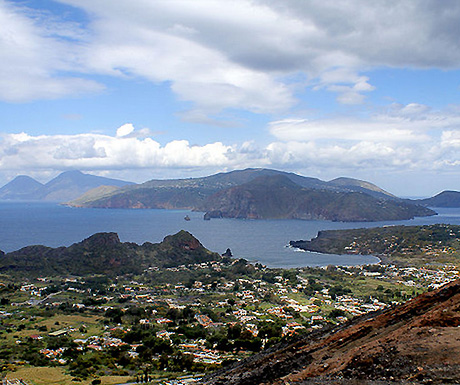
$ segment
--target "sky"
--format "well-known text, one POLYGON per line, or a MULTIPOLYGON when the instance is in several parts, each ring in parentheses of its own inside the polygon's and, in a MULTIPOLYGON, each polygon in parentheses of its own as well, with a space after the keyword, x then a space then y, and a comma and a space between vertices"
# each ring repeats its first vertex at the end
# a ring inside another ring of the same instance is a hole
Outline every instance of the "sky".
POLYGON ((0 0, 0 186, 22 173, 45 183, 63 171, 72 170, 137 182, 157 179, 201 176, 250 167, 272 168, 327 180, 345 176, 369 181, 398 196, 425 197, 447 190, 460 190, 460 2, 456 0, 282 0, 0 0))

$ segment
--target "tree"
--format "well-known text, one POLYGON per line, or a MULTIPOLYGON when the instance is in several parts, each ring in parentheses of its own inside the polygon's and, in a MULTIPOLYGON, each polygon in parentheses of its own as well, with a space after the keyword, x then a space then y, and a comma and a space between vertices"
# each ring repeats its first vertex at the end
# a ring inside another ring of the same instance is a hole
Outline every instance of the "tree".
POLYGON ((240 337, 242 330, 242 328, 240 324, 236 323, 236 324, 232 326, 228 326, 227 331, 227 335, 229 339, 236 339, 240 337))
POLYGON ((113 309, 108 309, 105 314, 105 317, 109 318, 112 323, 121 324, 122 322, 122 317, 124 314, 122 310, 118 308, 111 308, 113 309))
POLYGON ((259 323, 259 329, 258 336, 261 338, 267 338, 269 339, 275 337, 281 337, 282 335, 282 326, 278 323, 269 322, 259 323))
POLYGON ((339 309, 333 309, 329 314, 328 316, 333 319, 335 319, 340 316, 341 317, 345 316, 346 314, 343 310, 339 309))

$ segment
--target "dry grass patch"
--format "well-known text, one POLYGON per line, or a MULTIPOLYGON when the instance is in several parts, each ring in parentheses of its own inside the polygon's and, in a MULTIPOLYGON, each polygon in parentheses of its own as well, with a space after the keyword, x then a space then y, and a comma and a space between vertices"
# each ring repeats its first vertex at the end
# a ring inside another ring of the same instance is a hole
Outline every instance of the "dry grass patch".
POLYGON ((78 315, 64 315, 60 314, 49 318, 44 319, 37 323, 37 326, 46 326, 49 330, 52 328, 77 327, 78 327, 82 324, 92 324, 97 323, 101 317, 89 315, 91 316, 76 314, 78 315), (56 325, 56 323, 57 322, 60 324, 56 325))
POLYGON ((106 376, 101 378, 101 384, 104 385, 114 385, 123 383, 132 382, 133 380, 133 378, 129 376, 106 376))
MULTIPOLYGON (((68 328, 74 328, 78 330, 80 326, 85 325, 86 330, 91 334, 96 333, 101 329, 99 322, 101 319, 101 317, 92 315, 64 315, 60 314, 52 317, 48 318, 37 319, 37 321, 33 326, 37 331, 40 326, 46 326, 48 333, 54 330, 58 330, 68 328)), ((36 334, 35 330, 32 334, 36 334)))
MULTIPOLYGON (((7 374, 6 379, 22 379, 33 385, 73 385, 77 384, 84 385, 90 385, 93 380, 93 378, 79 382, 72 381, 73 376, 66 374, 63 368, 37 367, 25 367, 17 370, 17 371, 7 374)), ((112 385, 124 383, 132 381, 132 377, 126 376, 107 376, 100 378, 102 385, 112 385)))
POLYGON ((20 368, 16 371, 12 373, 8 373, 6 377, 8 379, 22 379, 35 385, 64 385, 71 384, 72 377, 65 374, 61 368, 37 367, 23 367, 25 368, 20 368))

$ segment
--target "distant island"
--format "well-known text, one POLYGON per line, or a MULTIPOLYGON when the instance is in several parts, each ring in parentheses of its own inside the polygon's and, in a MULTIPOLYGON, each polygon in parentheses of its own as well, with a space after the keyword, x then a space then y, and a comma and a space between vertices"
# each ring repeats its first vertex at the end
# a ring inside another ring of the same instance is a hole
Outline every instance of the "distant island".
POLYGON ((245 169, 198 178, 167 180, 153 180, 137 185, 126 186, 118 189, 97 188, 66 204, 76 207, 107 208, 127 208, 186 209, 205 213, 203 219, 222 218, 261 219, 295 219, 345 221, 353 222, 362 221, 406 220, 419 216, 428 216, 436 214, 433 210, 409 201, 403 200, 368 182, 347 178, 340 178, 327 182, 314 178, 304 177, 296 174, 267 169, 245 169))
POLYGON ((132 185, 133 183, 116 179, 101 177, 83 173, 77 170, 63 172, 59 175, 48 182, 43 184, 28 176, 20 175, 15 178, 0 189, 0 200, 12 200, 63 202, 75 199, 92 189, 104 186, 110 186, 111 189, 117 189, 123 186, 132 185))
POLYGON ((325 220, 349 222, 363 222, 404 220, 437 214, 430 207, 460 207, 460 192, 445 191, 432 198, 419 200, 401 199, 369 182, 345 177, 327 181, 276 170, 257 168, 249 168, 197 178, 158 180, 152 180, 139 184, 81 173, 80 171, 67 171, 45 184, 26 176, 18 176, 0 189, 0 200, 13 200, 54 201, 74 207, 102 208, 149 209, 176 209, 203 212, 206 220, 216 218, 325 220))

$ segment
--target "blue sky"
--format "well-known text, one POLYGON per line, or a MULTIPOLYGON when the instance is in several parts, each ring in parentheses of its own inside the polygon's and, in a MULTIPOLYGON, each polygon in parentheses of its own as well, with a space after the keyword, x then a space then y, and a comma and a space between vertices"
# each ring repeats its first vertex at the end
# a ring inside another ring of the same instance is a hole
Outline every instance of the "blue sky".
POLYGON ((460 190, 460 2, 453 0, 438 1, 296 0, 234 0, 230 2, 219 0, 0 0, 0 186, 22 173, 44 182, 69 169, 139 182, 155 178, 190 177, 249 167, 264 167, 291 171, 325 180, 346 176, 370 181, 399 196, 429 196, 447 189, 460 190))

